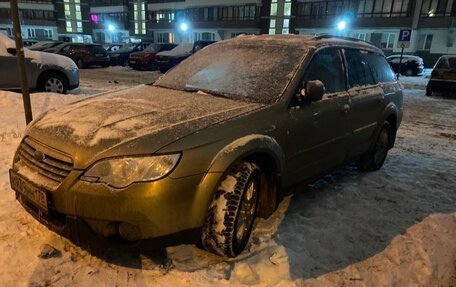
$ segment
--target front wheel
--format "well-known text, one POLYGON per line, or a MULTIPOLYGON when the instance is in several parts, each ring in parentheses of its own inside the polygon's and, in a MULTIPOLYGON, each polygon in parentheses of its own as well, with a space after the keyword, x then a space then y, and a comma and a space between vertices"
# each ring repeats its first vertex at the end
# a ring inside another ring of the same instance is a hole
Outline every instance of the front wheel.
POLYGON ((235 257, 243 251, 249 240, 257 210, 260 187, 260 170, 258 166, 250 162, 239 162, 234 165, 225 176, 215 192, 213 200, 209 208, 205 224, 202 231, 202 242, 205 249, 211 252, 222 256, 235 257))
POLYGON ((67 79, 63 76, 57 73, 48 73, 41 77, 40 78, 38 84, 38 90, 41 92, 51 92, 55 93, 66 94, 68 89, 68 83, 67 79))
POLYGON ((382 127, 380 131, 372 149, 368 153, 364 154, 361 158, 357 163, 358 169, 361 171, 375 171, 381 168, 386 158, 391 143, 393 139, 393 130, 389 122, 385 122, 382 127))

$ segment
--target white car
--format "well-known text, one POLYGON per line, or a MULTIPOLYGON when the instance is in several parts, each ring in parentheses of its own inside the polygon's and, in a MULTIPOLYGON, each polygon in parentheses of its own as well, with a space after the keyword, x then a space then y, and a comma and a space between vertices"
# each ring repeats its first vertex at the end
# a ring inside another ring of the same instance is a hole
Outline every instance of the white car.
MULTIPOLYGON (((52 92, 65 94, 69 90, 79 87, 79 71, 75 63, 69 58, 59 55, 36 51, 32 51, 24 47, 25 61, 28 85, 30 89, 46 92, 52 92)), ((5 35, 0 33, 0 89, 9 89, 7 90, 21 89, 20 79, 17 61, 15 42, 5 35)))

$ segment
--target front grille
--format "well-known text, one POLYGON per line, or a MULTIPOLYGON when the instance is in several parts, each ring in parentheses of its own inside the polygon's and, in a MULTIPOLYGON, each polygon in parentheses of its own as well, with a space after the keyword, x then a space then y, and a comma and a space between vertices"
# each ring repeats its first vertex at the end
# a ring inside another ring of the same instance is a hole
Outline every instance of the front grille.
POLYGON ((58 152, 43 147, 27 137, 20 145, 18 152, 19 159, 26 165, 36 171, 41 175, 55 182, 60 183, 66 178, 73 168, 73 163, 71 158, 58 152))

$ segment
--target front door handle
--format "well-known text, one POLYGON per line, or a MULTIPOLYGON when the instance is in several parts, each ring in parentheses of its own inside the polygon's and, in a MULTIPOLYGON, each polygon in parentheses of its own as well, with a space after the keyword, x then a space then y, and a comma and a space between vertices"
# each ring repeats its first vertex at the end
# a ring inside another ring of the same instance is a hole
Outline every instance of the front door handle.
POLYGON ((345 115, 346 114, 348 113, 350 109, 350 105, 348 104, 344 104, 343 109, 342 107, 342 111, 345 115))

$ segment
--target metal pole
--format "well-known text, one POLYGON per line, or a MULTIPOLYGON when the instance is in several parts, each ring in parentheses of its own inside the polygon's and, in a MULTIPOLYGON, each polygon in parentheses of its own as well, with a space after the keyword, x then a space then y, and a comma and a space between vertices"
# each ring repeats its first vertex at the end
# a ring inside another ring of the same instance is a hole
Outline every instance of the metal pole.
POLYGON ((24 107, 26 124, 28 125, 33 119, 32 114, 31 104, 26 72, 24 52, 21 33, 17 0, 11 0, 10 2, 13 24, 15 40, 16 48, 16 53, 19 70, 19 74, 21 82, 21 86, 23 98, 23 103, 24 107))
POLYGON ((404 44, 402 44, 401 54, 400 57, 400 61, 396 77, 398 78, 396 79, 399 79, 402 66, 402 61, 404 49, 404 44))

